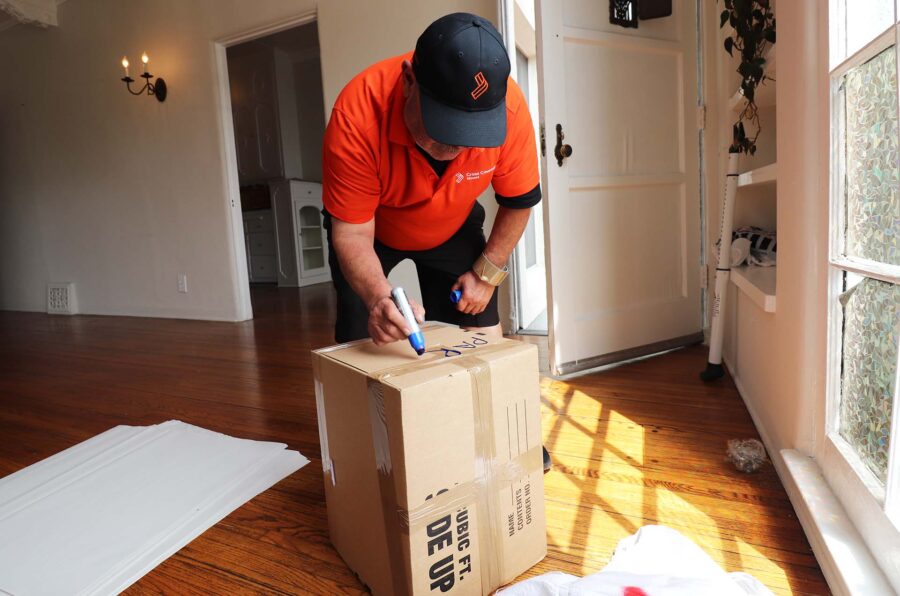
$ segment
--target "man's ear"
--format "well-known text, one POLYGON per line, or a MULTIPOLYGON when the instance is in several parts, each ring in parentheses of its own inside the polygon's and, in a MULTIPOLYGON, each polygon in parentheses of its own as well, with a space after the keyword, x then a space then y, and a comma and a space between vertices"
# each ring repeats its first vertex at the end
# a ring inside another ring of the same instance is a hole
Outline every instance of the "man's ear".
POLYGON ((408 60, 404 60, 402 64, 403 92, 405 97, 409 97, 410 94, 416 82, 415 76, 411 62, 408 60))

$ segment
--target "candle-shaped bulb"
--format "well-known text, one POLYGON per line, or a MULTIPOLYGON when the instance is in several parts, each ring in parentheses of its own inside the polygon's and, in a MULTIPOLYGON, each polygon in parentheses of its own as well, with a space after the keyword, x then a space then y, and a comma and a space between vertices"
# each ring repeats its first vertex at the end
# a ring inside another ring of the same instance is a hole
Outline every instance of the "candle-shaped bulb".
POLYGON ((123 56, 121 63, 125 71, 126 78, 128 76, 129 72, 129 64, 130 64, 127 58, 127 56, 123 56))
POLYGON ((145 65, 149 63, 149 58, 146 52, 144 52, 141 57, 143 64, 145 64, 145 65))

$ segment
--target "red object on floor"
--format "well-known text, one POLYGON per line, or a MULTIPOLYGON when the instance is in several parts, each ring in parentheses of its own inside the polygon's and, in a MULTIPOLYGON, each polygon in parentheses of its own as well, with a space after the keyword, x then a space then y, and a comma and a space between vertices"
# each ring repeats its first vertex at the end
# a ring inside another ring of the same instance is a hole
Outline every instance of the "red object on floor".
POLYGON ((638 587, 625 587, 623 592, 623 596, 649 596, 644 590, 638 587))

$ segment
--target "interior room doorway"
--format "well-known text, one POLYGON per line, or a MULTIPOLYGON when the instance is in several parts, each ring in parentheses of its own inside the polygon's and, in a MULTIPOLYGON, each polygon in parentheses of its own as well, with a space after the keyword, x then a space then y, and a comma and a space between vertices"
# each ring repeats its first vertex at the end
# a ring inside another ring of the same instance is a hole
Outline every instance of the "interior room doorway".
POLYGON ((331 281, 322 215, 321 183, 322 177, 321 148, 325 125, 325 112, 317 21, 307 17, 282 29, 263 32, 223 44, 227 81, 227 102, 223 100, 223 111, 227 106, 230 117, 226 119, 226 144, 230 127, 234 152, 229 168, 233 167, 239 200, 235 214, 235 244, 242 250, 247 284, 268 284, 280 287, 299 287, 331 281))

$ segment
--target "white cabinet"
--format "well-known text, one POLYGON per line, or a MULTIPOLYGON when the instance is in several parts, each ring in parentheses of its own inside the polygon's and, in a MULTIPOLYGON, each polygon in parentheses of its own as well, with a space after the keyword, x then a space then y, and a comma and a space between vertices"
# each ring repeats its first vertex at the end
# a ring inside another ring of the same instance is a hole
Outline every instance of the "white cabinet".
POLYGON ((263 45, 250 43, 228 48, 228 65, 239 179, 242 184, 283 177, 283 170, 280 127, 274 58, 271 49, 263 45))
POLYGON ((276 241, 272 210, 262 210, 248 211, 243 213, 245 247, 249 272, 250 283, 269 282, 277 282, 276 271, 276 241))
POLYGON ((321 210, 321 202, 317 203, 314 199, 300 198, 294 197, 293 202, 293 208, 298 254, 298 260, 301 281, 306 280, 314 284, 313 279, 325 276, 330 280, 330 271, 328 267, 327 245, 321 210))
POLYGON ((275 214, 275 224, 277 232, 278 274, 279 286, 303 286, 330 281, 331 275, 328 263, 328 251, 325 231, 323 227, 322 204, 322 188, 320 183, 291 180, 272 184, 272 196, 275 214))

